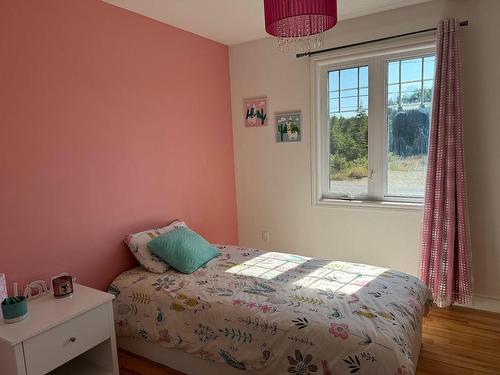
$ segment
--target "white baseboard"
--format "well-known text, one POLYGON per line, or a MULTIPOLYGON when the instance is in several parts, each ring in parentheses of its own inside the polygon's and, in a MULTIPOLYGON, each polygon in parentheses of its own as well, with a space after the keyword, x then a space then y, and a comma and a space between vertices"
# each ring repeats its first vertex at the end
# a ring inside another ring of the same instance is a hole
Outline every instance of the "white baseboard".
POLYGON ((491 312, 500 313, 500 299, 498 298, 481 295, 473 295, 473 301, 472 305, 464 305, 456 304, 458 306, 491 312))

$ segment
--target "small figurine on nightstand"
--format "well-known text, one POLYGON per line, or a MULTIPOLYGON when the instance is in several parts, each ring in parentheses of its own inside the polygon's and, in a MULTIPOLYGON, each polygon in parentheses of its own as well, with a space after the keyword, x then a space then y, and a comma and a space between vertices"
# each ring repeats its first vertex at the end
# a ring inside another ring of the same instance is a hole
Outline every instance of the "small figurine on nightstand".
POLYGON ((57 298, 62 298, 70 296, 73 294, 73 286, 72 277, 68 275, 65 275, 54 278, 52 281, 54 297, 57 298))
MULTIPOLYGON (((60 298, 67 297, 72 295, 74 290, 73 285, 76 281, 76 278, 73 277, 64 272, 51 278, 51 288, 49 289, 46 284, 44 280, 37 280, 29 283, 26 287, 24 291, 24 295, 29 299, 34 299, 42 296, 48 294, 53 294, 55 298, 60 298)), ((17 285, 18 284, 14 283, 14 290, 17 294, 17 285)))

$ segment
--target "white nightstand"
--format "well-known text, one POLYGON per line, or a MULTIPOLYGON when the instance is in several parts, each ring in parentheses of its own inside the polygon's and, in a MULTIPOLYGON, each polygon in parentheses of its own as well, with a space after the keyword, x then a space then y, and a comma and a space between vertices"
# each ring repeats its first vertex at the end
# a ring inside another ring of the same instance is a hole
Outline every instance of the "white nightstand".
POLYGON ((112 303, 113 295, 77 284, 73 296, 57 300, 50 294, 28 302, 28 319, 9 325, 0 320, 0 375, 7 375, 69 375, 119 375, 112 303))

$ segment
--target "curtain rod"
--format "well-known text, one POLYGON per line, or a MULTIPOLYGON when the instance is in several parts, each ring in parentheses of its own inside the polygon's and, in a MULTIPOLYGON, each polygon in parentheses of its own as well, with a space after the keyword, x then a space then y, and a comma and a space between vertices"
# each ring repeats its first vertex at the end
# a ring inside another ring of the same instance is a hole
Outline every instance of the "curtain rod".
MULTIPOLYGON (((353 47, 372 43, 379 42, 402 37, 414 35, 427 32, 436 31, 437 27, 431 28, 397 35, 385 37, 377 39, 345 45, 321 50, 303 53, 296 54, 296 58, 300 58, 306 56, 310 56, 315 55, 321 53, 332 51, 353 47)), ((460 26, 464 27, 469 25, 469 21, 468 20, 460 22, 460 26)))

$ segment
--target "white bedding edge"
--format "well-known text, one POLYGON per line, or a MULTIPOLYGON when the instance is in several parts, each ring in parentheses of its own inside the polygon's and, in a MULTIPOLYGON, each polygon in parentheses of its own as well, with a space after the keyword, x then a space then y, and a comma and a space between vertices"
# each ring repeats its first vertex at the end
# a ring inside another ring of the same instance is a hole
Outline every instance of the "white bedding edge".
POLYGON ((221 363, 210 362, 199 358, 180 349, 166 348, 156 343, 149 343, 143 340, 131 337, 117 337, 117 344, 119 348, 181 372, 190 375, 241 375, 242 373, 251 374, 256 374, 259 372, 251 371, 244 371, 238 370, 221 363))
MULTIPOLYGON (((156 343, 149 343, 143 340, 131 337, 117 337, 117 346, 121 349, 166 366, 170 368, 184 373, 190 375, 241 375, 242 371, 229 367, 224 364, 210 362, 199 358, 180 349, 166 348, 156 343)), ((415 358, 419 359, 422 343, 422 323, 418 328, 418 332, 416 339, 418 340, 417 351, 415 358)), ((243 371, 247 374, 258 374, 258 371, 243 371)))

